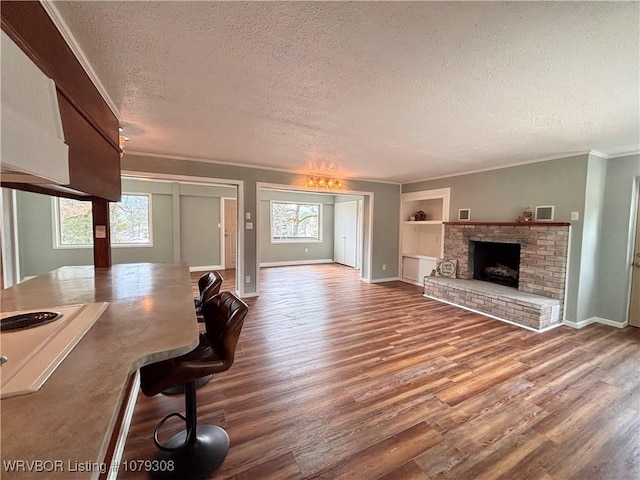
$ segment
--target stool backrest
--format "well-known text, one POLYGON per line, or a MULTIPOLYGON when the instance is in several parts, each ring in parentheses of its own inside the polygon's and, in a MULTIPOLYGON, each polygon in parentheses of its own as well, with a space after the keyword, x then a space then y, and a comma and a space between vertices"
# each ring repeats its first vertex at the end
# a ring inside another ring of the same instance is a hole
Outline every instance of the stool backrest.
POLYGON ((197 306, 201 306, 212 297, 217 294, 218 294, 223 282, 223 276, 215 270, 202 276, 198 281, 198 286, 200 293, 200 297, 197 306))
POLYGON ((198 283, 198 289, 201 297, 206 287, 210 282, 210 277, 212 272, 209 272, 204 274, 199 278, 198 283))
POLYGON ((205 302, 202 307, 202 312, 206 326, 206 330, 205 334, 209 343, 216 354, 223 362, 226 369, 230 368, 234 360, 235 350, 248 308, 247 304, 231 292, 224 291, 212 297, 205 302))

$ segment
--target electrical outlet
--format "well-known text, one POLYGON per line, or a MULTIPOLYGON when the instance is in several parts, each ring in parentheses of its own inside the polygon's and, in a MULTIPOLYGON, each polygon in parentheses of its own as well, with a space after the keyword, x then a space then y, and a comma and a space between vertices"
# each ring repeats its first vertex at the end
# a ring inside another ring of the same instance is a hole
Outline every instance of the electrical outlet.
POLYGON ((253 228, 253 223, 251 222, 246 222, 246 229, 248 230, 252 230, 253 228))
POLYGON ((246 276, 245 279, 245 283, 247 284, 251 283, 251 278, 250 276, 246 276))
POLYGON ((385 264, 382 265, 382 270, 385 271, 386 271, 387 267, 387 265, 385 264))

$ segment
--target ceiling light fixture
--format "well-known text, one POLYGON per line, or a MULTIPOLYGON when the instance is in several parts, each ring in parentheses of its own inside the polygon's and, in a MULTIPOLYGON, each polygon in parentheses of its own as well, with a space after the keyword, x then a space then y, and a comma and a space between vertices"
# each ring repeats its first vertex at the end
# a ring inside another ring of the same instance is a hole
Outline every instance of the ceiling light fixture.
POLYGON ((313 176, 309 176, 306 181, 306 185, 311 188, 320 188, 334 190, 340 190, 344 187, 343 183, 339 180, 332 178, 313 176))

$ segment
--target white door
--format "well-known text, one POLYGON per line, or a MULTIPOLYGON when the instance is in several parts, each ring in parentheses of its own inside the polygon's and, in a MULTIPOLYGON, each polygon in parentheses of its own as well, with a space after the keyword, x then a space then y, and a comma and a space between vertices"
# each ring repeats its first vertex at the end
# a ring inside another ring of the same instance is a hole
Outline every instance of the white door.
POLYGON ((632 280, 631 295, 629 315, 629 325, 640 327, 640 194, 639 192, 638 203, 638 207, 635 244, 632 272, 632 280))
POLYGON ((237 206, 236 199, 224 198, 224 253, 224 269, 235 269, 236 267, 237 230, 237 206))
POLYGON ((358 240, 358 205, 357 201, 334 204, 334 261, 355 268, 357 264, 358 240))

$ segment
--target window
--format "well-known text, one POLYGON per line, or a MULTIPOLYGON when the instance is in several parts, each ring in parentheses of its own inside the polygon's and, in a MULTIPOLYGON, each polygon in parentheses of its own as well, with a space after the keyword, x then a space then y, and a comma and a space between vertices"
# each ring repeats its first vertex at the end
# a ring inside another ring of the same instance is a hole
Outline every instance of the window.
POLYGON ((321 204, 305 204, 271 201, 271 239, 272 243, 285 242, 321 242, 320 218, 321 204))
MULTIPOLYGON (((151 246, 151 213, 150 195, 142 194, 123 194, 120 202, 110 204, 110 226, 111 244, 115 246, 151 246)), ((54 211, 56 247, 63 248, 88 247, 93 244, 92 229, 92 214, 90 202, 61 198, 54 198, 54 211)))
POLYGON ((63 246, 67 247, 76 246, 92 246, 92 206, 91 202, 80 201, 63 198, 54 198, 55 213, 54 218, 56 220, 56 246, 63 246))
POLYGON ((137 245, 151 245, 150 212, 150 195, 122 195, 120 202, 110 204, 110 226, 111 240, 112 244, 137 245))

